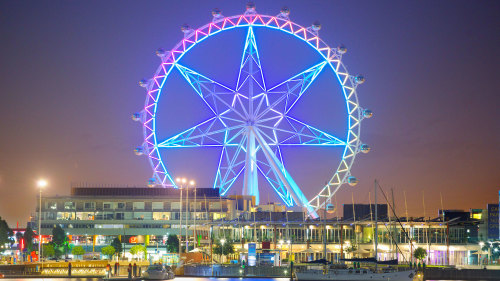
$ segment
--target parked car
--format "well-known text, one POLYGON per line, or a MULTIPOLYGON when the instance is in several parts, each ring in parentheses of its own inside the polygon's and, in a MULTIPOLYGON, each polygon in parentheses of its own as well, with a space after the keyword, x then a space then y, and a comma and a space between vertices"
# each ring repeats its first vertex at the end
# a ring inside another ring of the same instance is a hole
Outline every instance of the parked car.
POLYGON ((170 266, 160 265, 149 265, 147 269, 143 274, 143 278, 145 279, 164 280, 172 279, 176 278, 170 266))

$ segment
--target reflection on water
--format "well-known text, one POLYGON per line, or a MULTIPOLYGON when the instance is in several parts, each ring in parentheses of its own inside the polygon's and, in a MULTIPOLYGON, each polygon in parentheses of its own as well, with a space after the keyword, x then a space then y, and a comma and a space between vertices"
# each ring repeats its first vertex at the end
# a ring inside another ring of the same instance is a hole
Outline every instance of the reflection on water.
MULTIPOLYGON (((6 278, 1 280, 12 281, 102 281, 102 278, 6 278)), ((213 280, 234 281, 239 281, 243 278, 228 278, 208 277, 176 277, 175 280, 182 281, 204 281, 213 280)), ((247 281, 289 281, 289 278, 244 278, 247 281)), ((426 280, 429 281, 473 281, 471 280, 426 280)), ((116 279, 122 281, 127 279, 125 278, 119 278, 121 279, 116 279)), ((475 281, 488 281, 486 280, 472 280, 475 281)))
MULTIPOLYGON (((102 281, 102 278, 6 278, 1 281, 102 281)), ((176 277, 175 280, 182 281, 205 281, 212 280, 233 281, 241 281, 242 278, 227 278, 205 277, 176 277)), ((253 281, 251 280, 260 281, 289 281, 289 278, 245 278, 246 281, 253 281)), ((126 278, 119 278, 115 280, 123 281, 127 279, 126 278)))

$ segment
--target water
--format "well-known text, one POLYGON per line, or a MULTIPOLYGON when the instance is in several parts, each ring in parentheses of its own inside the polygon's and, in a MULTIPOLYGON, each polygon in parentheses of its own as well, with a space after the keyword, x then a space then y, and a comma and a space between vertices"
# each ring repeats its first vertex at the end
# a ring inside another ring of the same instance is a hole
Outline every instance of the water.
MULTIPOLYGON (((102 278, 6 278, 1 280, 12 281, 102 281, 102 278)), ((242 278, 226 278, 204 277, 176 277, 175 280, 180 281, 207 281, 211 280, 234 281, 241 281, 242 278)), ((289 278, 245 278, 245 281, 289 281, 289 278)), ((429 281, 488 281, 486 280, 426 280, 429 281)), ((123 281, 127 279, 126 278, 121 278, 117 280, 123 281)))

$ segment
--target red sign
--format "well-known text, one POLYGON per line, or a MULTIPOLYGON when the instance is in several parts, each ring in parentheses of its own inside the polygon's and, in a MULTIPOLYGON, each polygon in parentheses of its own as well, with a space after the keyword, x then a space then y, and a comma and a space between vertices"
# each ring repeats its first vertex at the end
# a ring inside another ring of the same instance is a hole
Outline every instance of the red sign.
POLYGON ((20 241, 19 245, 20 243, 20 250, 23 251, 25 247, 25 243, 24 238, 21 238, 20 241))
POLYGON ((137 236, 133 236, 129 238, 129 243, 138 243, 138 240, 137 236))

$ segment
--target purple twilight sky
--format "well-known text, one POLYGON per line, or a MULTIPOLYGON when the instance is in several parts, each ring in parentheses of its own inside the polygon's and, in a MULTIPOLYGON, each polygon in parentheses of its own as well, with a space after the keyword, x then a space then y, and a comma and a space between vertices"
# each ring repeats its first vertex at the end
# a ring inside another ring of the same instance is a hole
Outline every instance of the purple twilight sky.
MULTIPOLYGON (((362 74, 368 79, 358 90, 361 106, 374 110, 374 118, 363 121, 361 139, 372 147, 372 151, 357 158, 352 171, 361 181, 356 187, 342 187, 336 199, 338 205, 354 202, 368 203, 373 197, 373 180, 378 179, 386 191, 393 187, 398 211, 405 214, 405 192, 409 215, 420 216, 424 215, 423 198, 425 193, 425 214, 436 217, 442 193, 444 209, 485 208, 487 203, 497 203, 500 186, 500 16, 500 1, 275 1, 255 1, 257 12, 275 16, 284 5, 290 7, 290 20, 307 27, 316 20, 321 22, 320 38, 333 47, 343 44, 349 49, 343 60, 351 74, 362 74)), ((49 181, 45 195, 68 195, 72 183, 143 186, 152 173, 147 158, 134 156, 133 148, 142 143, 142 128, 129 117, 144 105, 145 91, 138 86, 138 80, 152 76, 160 62, 154 53, 157 48, 171 49, 183 37, 179 27, 185 23, 197 28, 211 21, 211 10, 218 7, 225 16, 243 14, 246 1, 0 1, 0 107, 3 116, 0 120, 0 215, 13 227, 18 220, 23 227, 34 209, 37 192, 35 181, 43 177, 49 181)), ((275 31, 255 30, 266 78, 270 84, 275 84, 317 63, 318 59, 304 44, 275 31)), ((206 75, 229 85, 234 84, 245 32, 236 30, 210 38, 187 55, 184 62, 206 75)), ((345 132, 345 110, 332 74, 324 71, 294 110, 295 116, 329 132, 345 132)), ((208 118, 206 108, 178 74, 171 77, 168 94, 160 102, 158 121, 161 136, 166 137, 208 118)), ((285 161, 290 172, 309 197, 331 176, 339 160, 339 149, 319 148, 286 150, 285 161)), ((217 150, 186 149, 166 152, 167 166, 174 176, 193 177, 202 188, 211 186, 217 163, 217 150)), ((278 200, 263 183, 261 202, 278 200)), ((230 192, 241 192, 241 181, 237 181, 230 192)))

